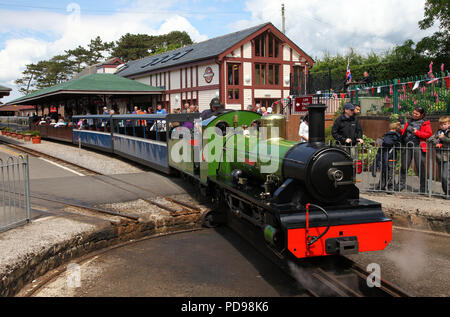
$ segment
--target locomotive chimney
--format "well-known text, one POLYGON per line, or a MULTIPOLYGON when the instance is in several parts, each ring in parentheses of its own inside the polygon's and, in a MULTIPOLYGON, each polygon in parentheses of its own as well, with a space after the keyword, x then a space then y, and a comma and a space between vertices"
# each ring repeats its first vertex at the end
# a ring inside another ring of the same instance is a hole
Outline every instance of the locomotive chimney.
POLYGON ((308 106, 309 118, 309 124, 308 122, 309 130, 309 143, 313 144, 318 143, 325 143, 325 111, 327 107, 325 104, 316 103, 318 104, 312 104, 308 106))

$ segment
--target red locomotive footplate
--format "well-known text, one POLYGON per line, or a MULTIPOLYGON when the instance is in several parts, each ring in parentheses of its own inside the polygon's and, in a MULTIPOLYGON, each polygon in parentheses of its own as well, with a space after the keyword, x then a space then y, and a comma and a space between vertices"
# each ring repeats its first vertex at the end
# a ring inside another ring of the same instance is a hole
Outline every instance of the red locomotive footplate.
MULTIPOLYGON (((305 228, 297 229, 289 229, 287 236, 287 245, 290 252, 299 258, 330 255, 326 253, 325 241, 330 238, 357 237, 359 252, 382 250, 389 244, 392 239, 392 221, 358 224, 335 226, 331 226, 326 234, 313 244, 307 247, 307 234, 305 228)), ((308 236, 318 236, 326 230, 326 227, 309 227, 308 236)))

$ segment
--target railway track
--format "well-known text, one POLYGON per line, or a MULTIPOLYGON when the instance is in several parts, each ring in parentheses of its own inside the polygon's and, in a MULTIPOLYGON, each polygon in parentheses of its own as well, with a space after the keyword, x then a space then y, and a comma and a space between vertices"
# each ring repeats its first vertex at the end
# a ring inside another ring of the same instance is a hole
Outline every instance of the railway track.
MULTIPOLYGON (((201 212, 200 208, 189 203, 170 197, 162 196, 155 192, 149 189, 120 179, 113 176, 100 173, 96 171, 50 155, 15 144, 10 143, 0 140, 0 144, 4 144, 12 148, 32 156, 41 158, 58 164, 64 167, 75 171, 79 174, 86 176, 92 176, 97 180, 106 184, 115 186, 115 187, 127 192, 135 195, 137 199, 141 199, 150 204, 169 212, 172 217, 177 217, 185 215, 196 214, 201 212), (154 196, 152 199, 142 197, 134 191, 123 186, 123 185, 131 187, 147 193, 154 196)), ((137 221, 138 217, 134 215, 120 213, 110 210, 83 205, 70 203, 55 199, 45 198, 41 196, 30 195, 30 197, 43 200, 59 203, 70 206, 87 209, 91 211, 122 217, 137 221)))
POLYGON ((349 259, 343 256, 332 256, 327 258, 315 259, 298 266, 291 266, 291 273, 296 278, 304 285, 306 290, 314 297, 412 297, 407 292, 380 277, 377 281, 372 273, 368 272, 361 266, 349 259))

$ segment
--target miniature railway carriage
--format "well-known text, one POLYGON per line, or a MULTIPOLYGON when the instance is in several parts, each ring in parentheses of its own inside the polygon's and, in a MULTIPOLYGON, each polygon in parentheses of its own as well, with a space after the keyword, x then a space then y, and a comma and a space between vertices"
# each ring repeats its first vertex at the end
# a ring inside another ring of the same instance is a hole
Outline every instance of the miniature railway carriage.
POLYGON ((359 189, 355 186, 358 164, 344 149, 324 145, 324 106, 312 104, 309 108, 310 118, 310 141, 306 143, 296 143, 285 139, 285 118, 279 114, 262 116, 253 112, 224 110, 203 121, 199 119, 199 114, 139 115, 98 115, 74 116, 73 143, 116 154, 167 173, 176 172, 193 182, 204 195, 212 199, 217 208, 206 219, 210 222, 217 222, 220 218, 248 239, 260 239, 270 251, 281 257, 305 258, 337 254, 347 254, 384 249, 392 239, 392 221, 384 216, 380 204, 359 197, 359 189))

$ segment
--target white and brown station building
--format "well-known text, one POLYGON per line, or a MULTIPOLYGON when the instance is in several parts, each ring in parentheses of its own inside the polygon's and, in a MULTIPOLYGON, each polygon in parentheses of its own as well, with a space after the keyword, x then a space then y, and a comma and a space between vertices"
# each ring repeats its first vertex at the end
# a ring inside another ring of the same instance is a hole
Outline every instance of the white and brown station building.
POLYGON ((163 88, 163 94, 153 97, 152 103, 160 102, 170 111, 181 107, 186 103, 198 105, 201 111, 208 108, 212 98, 219 97, 226 108, 241 110, 258 103, 262 106, 268 106, 278 100, 289 97, 291 79, 304 90, 306 75, 314 63, 313 59, 280 31, 271 23, 266 23, 261 25, 160 54, 129 62, 119 69, 115 74, 153 86, 163 88))

